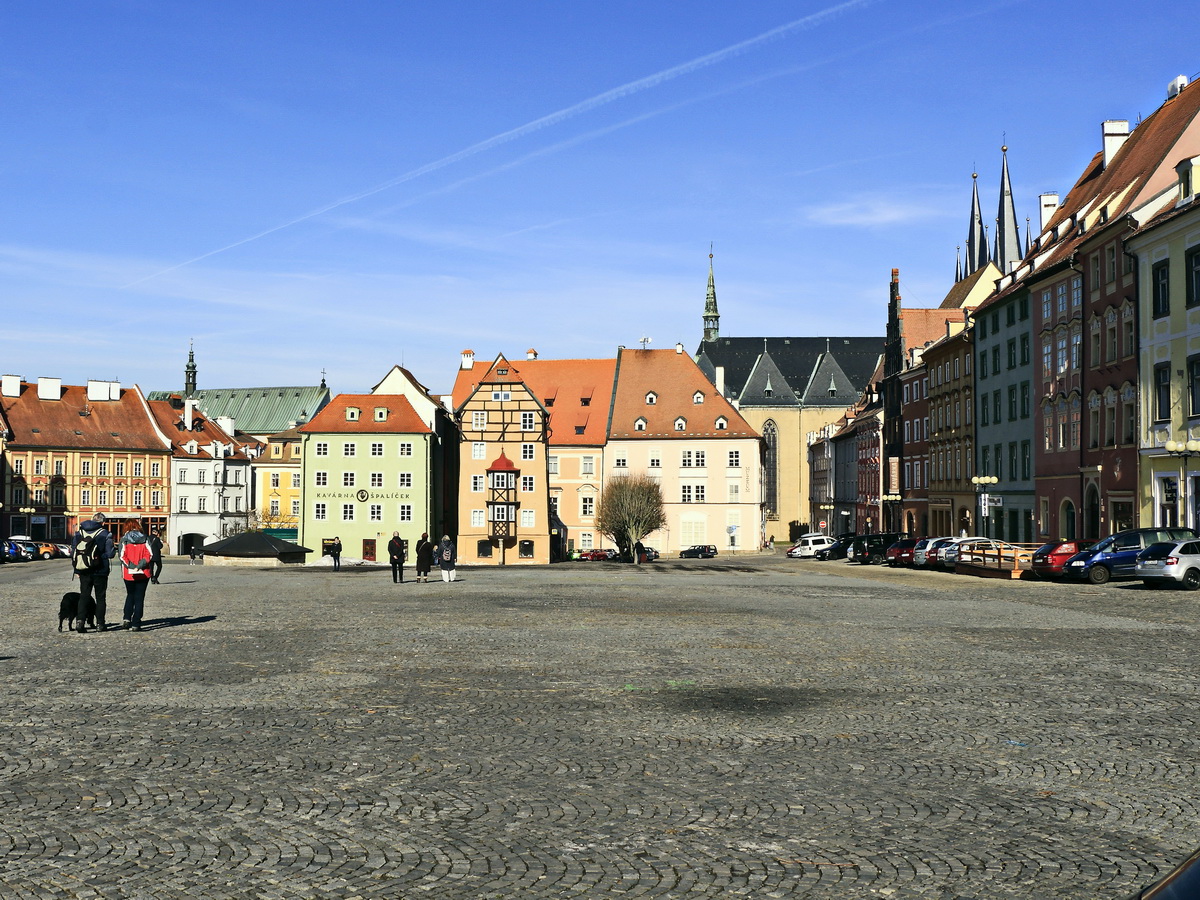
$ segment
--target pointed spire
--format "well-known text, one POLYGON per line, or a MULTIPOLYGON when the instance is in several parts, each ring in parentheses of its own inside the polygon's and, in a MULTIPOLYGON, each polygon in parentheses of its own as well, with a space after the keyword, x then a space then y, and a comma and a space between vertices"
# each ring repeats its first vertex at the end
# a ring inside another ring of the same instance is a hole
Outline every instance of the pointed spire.
POLYGON ((1028 255, 1032 247, 1031 231, 1030 222, 1030 216, 1025 218, 1026 228, 1024 246, 1022 257, 1023 258, 1028 255))
POLYGON ((1002 172, 997 219, 997 228, 995 238, 996 248, 994 256, 995 263, 1003 274, 1013 272, 1024 255, 1021 251, 1019 229, 1012 192, 1007 161, 1007 145, 1002 147, 1002 172))
POLYGON ((961 245, 956 245, 956 260, 955 283, 961 281, 964 276, 962 266, 961 249, 961 245))
POLYGON ((184 399, 193 398, 197 389, 197 367, 194 357, 193 341, 189 340, 189 353, 187 365, 185 367, 185 378, 184 399))
POLYGON ((988 262, 988 253, 987 240, 980 207, 977 181, 979 173, 972 173, 972 204, 968 236, 966 242, 966 257, 963 273, 964 278, 980 268, 988 262))
POLYGON ((703 318, 704 332, 704 342, 714 342, 719 339, 719 315, 716 298, 712 248, 710 243, 710 268, 708 277, 707 292, 703 318))

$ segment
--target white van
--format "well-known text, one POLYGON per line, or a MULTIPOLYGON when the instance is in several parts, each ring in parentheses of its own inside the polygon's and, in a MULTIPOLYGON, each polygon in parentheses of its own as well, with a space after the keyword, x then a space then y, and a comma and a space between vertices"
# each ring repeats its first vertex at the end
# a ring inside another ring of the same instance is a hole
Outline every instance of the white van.
POLYGON ((835 543, 835 538, 822 534, 814 533, 803 535, 785 554, 790 558, 809 558, 815 556, 816 552, 835 543))

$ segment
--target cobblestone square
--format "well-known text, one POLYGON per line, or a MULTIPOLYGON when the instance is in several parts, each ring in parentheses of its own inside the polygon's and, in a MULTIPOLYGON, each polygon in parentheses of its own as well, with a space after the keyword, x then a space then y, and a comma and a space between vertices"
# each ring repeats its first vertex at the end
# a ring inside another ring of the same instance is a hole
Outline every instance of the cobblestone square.
MULTIPOLYGON (((72 586, 66 561, 0 566, 0 598, 6 627, 0 665, 5 687, 0 758, 0 897, 13 898, 448 898, 503 900, 561 897, 1122 898, 1169 870, 1199 844, 1196 594, 1114 584, 1101 587, 1001 582, 782 559, 779 555, 710 561, 667 560, 641 567, 584 562, 537 569, 460 570, 460 582, 393 585, 383 569, 262 570, 192 566, 172 558, 147 599, 143 632, 57 633, 58 598, 72 586)), ((107 618, 119 622, 123 588, 114 577, 107 618)))

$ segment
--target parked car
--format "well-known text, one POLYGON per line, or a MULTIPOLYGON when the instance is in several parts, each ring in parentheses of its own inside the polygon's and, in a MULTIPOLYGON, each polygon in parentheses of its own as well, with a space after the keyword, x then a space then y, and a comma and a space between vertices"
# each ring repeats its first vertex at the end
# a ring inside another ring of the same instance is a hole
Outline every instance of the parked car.
POLYGON ((646 546, 643 549, 645 561, 653 561, 660 558, 660 553, 655 548, 646 546))
POLYGON ((601 549, 594 549, 582 551, 579 558, 582 561, 605 561, 609 559, 608 552, 601 549))
POLYGON ((45 541, 35 541, 30 542, 34 547, 35 558, 39 558, 43 560, 50 560, 58 557, 59 553, 55 544, 45 541))
POLYGON ((25 560, 31 560, 38 559, 41 555, 39 544, 31 540, 12 539, 13 543, 20 549, 25 560))
POLYGON ((886 559, 887 548, 904 536, 897 533, 873 533, 859 536, 853 542, 853 558, 855 562, 865 565, 882 564, 886 559))
POLYGON ((958 557, 959 545, 966 541, 973 540, 969 537, 956 537, 943 540, 934 548, 932 567, 948 571, 954 571, 954 567, 958 557))
POLYGON ((1200 540, 1188 540, 1155 543, 1137 555, 1136 575, 1148 586, 1156 587, 1174 584, 1189 590, 1200 590, 1200 540))
POLYGON ((1200 896, 1200 850, 1197 850, 1161 880, 1150 886, 1134 893, 1126 900, 1184 900, 1200 896))
POLYGON ((5 541, 5 546, 9 562, 23 562, 33 560, 33 556, 32 547, 26 546, 23 541, 15 540, 10 538, 5 541))
POLYGON ((815 557, 818 551, 836 543, 834 538, 821 534, 808 534, 801 537, 796 544, 787 550, 786 555, 790 558, 804 558, 815 557))
POLYGON ((845 559, 849 551, 853 544, 854 535, 840 538, 835 542, 816 552, 815 558, 819 560, 830 560, 845 559))
POLYGON ((21 561, 15 545, 6 539, 0 539, 0 562, 4 563, 21 561))
POLYGON ((886 549, 886 563, 892 567, 908 567, 913 565, 913 557, 915 548, 918 543, 918 539, 900 539, 886 549))
POLYGON ((1136 569, 1137 557, 1140 552, 1155 543, 1180 541, 1200 537, 1195 531, 1189 528, 1166 527, 1135 529, 1112 535, 1070 558, 1062 569, 1068 578, 1086 579, 1093 584, 1103 584, 1114 578, 1138 578, 1136 569))
POLYGON ((69 543, 55 543, 54 546, 57 552, 57 555, 61 558, 70 558, 71 554, 71 547, 69 543))
POLYGON ((694 545, 680 552, 679 558, 688 558, 707 559, 716 557, 718 554, 717 548, 713 545, 694 545))
POLYGON ((927 568, 929 565, 929 555, 933 549, 937 541, 943 538, 930 537, 919 539, 913 549, 913 568, 927 568))
POLYGON ((1035 551, 1031 562, 1031 570, 1038 576, 1042 578, 1056 578, 1062 576, 1065 563, 1074 555, 1089 548, 1095 544, 1095 540, 1052 541, 1044 544, 1035 551))

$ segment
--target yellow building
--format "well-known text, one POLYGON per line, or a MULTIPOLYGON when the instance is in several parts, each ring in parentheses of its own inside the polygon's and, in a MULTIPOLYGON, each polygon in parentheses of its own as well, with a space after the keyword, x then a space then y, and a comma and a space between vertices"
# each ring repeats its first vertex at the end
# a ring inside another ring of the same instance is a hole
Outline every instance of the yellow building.
POLYGON ((261 529, 278 537, 289 540, 296 540, 301 515, 302 453, 302 436, 297 427, 269 437, 266 442, 266 451, 253 462, 255 490, 254 495, 254 518, 261 529))

